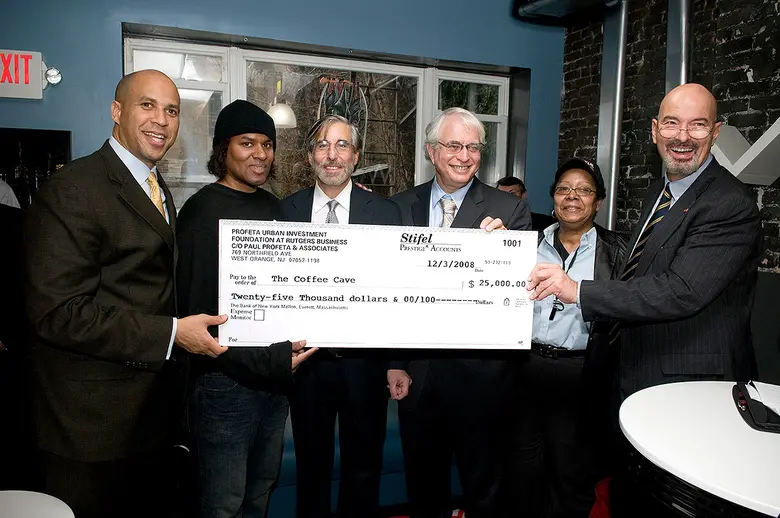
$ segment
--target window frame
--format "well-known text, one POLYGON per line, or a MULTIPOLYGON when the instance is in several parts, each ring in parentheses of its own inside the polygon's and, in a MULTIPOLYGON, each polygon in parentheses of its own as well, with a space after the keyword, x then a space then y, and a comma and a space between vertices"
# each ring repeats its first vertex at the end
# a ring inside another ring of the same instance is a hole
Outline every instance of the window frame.
MULTIPOLYGON (((436 175, 433 166, 426 156, 425 143, 425 127, 439 113, 439 81, 446 80, 497 85, 499 90, 497 115, 475 114, 480 121, 498 124, 495 158, 496 178, 506 176, 507 148, 509 117, 510 76, 465 72, 422 65, 404 65, 360 59, 350 59, 323 55, 313 47, 310 54, 285 52, 276 50, 247 49, 235 46, 176 41, 152 36, 127 35, 123 37, 124 47, 124 73, 134 70, 133 51, 138 50, 165 52, 178 52, 222 58, 222 82, 213 82, 173 79, 178 89, 218 91, 222 93, 222 107, 237 99, 245 99, 247 94, 246 73, 248 62, 255 61, 277 64, 304 66, 413 77, 417 79, 417 92, 416 99, 415 186, 430 180, 436 175)), ((185 180, 189 183, 209 183, 214 180, 210 174, 171 178, 172 182, 185 180)))
MULTIPOLYGON (((135 70, 133 51, 142 50, 162 52, 176 52, 222 58, 222 82, 172 79, 177 89, 198 90, 222 93, 222 108, 234 100, 231 96, 231 86, 229 73, 230 69, 228 48, 202 44, 176 42, 159 39, 146 39, 128 37, 124 38, 124 66, 125 74, 135 70)), ((166 180, 170 183, 177 183, 182 182, 205 185, 214 182, 214 177, 205 171, 203 174, 192 174, 186 175, 167 173, 166 180)))

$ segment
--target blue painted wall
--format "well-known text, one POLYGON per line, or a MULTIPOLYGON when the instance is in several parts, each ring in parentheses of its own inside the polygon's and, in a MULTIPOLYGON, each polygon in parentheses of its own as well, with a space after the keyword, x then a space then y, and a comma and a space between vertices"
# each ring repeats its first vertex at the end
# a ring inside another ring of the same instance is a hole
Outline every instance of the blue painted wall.
POLYGON ((406 55, 531 68, 531 97, 526 180, 534 211, 549 211, 552 205, 546 192, 556 166, 564 42, 562 29, 529 25, 510 18, 511 0, 490 0, 476 3, 472 0, 344 0, 333 2, 306 0, 267 1, 211 0, 118 1, 104 0, 21 0, 3 3, 3 29, 0 33, 0 48, 41 51, 48 66, 55 66, 63 72, 63 83, 45 91, 43 101, 0 99, 0 127, 16 127, 72 130, 73 157, 83 156, 97 149, 111 132, 109 109, 115 85, 123 73, 121 22, 134 22, 406 55))

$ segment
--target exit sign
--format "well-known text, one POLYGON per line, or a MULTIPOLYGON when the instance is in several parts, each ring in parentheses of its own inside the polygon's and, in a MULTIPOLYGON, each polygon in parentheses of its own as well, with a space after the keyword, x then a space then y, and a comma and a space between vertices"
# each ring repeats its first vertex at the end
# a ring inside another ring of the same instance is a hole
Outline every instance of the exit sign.
POLYGON ((43 95, 42 72, 42 57, 41 52, 9 50, 0 50, 0 97, 14 98, 41 99, 43 95))

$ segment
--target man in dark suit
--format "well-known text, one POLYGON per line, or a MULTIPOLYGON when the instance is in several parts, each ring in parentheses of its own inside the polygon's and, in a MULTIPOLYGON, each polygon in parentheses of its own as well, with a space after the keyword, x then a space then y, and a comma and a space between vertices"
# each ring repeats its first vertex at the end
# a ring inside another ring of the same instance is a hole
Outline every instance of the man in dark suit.
MULTIPOLYGON (((450 465, 454 453, 460 475, 466 512, 470 518, 495 517, 498 513, 498 491, 501 480, 501 433, 511 412, 516 380, 510 363, 482 353, 428 351, 388 371, 388 380, 393 397, 399 400, 399 421, 404 454, 407 489, 412 518, 438 518, 451 516, 450 465)), ((530 212, 524 200, 485 185, 476 178, 485 141, 484 125, 471 113, 459 108, 450 108, 437 117, 426 127, 426 151, 436 170, 435 179, 394 196, 393 200, 400 206, 404 225, 463 228, 480 228, 486 218, 495 218, 487 228, 502 228, 501 221, 512 230, 531 230, 530 212)), ((474 325, 474 323, 430 322, 448 328, 450 333, 457 333, 457 325, 474 325)))
MULTIPOLYGON (((522 180, 513 176, 507 176, 496 182, 496 188, 502 191, 507 192, 519 198, 527 200, 527 191, 522 180)), ((531 212, 532 230, 541 232, 557 221, 554 217, 546 214, 531 212)))
POLYGON ((45 182, 28 213, 25 225, 27 312, 35 333, 30 352, 32 367, 32 407, 36 430, 36 446, 41 450, 42 490, 65 501, 80 518, 114 516, 168 516, 165 502, 173 484, 168 467, 178 407, 183 395, 178 347, 197 354, 219 355, 224 350, 208 332, 206 326, 222 324, 227 317, 201 315, 175 320, 174 281, 176 211, 171 194, 155 165, 172 145, 178 133, 180 100, 175 84, 161 72, 147 70, 128 75, 119 82, 110 112, 114 123, 112 136, 99 151, 68 165, 45 182))
MULTIPOLYGON (((295 389, 290 399, 297 472, 297 517, 302 518, 319 518, 329 516, 331 505, 331 474, 334 456, 334 425, 338 415, 341 471, 338 504, 338 516, 353 518, 372 518, 378 516, 379 486, 387 413, 386 361, 374 352, 350 350, 327 350, 321 352, 298 369, 295 389)), ((360 137, 358 130, 344 117, 329 115, 315 122, 307 136, 308 159, 316 176, 316 186, 295 193, 282 201, 282 217, 288 221, 341 224, 400 225, 401 219, 397 205, 382 197, 354 186, 350 177, 359 159, 360 137)))
POLYGON ((0 490, 13 489, 31 489, 31 451, 30 428, 26 418, 28 389, 28 371, 26 362, 27 348, 27 331, 22 282, 23 274, 22 233, 23 211, 18 207, 0 203, 0 242, 3 246, 3 251, 0 255, 0 270, 3 288, 0 298, 0 395, 0 414, 4 423, 0 428, 0 458, 2 462, 0 469, 0 490))
POLYGON ((565 303, 577 302, 586 321, 612 319, 619 322, 620 356, 619 373, 621 400, 646 387, 678 381, 750 379, 756 372, 750 325, 760 249, 760 224, 758 208, 750 190, 714 159, 710 151, 721 125, 716 119, 716 101, 708 89, 696 84, 686 84, 673 89, 662 101, 657 119, 652 121, 652 137, 667 169, 666 176, 651 185, 643 204, 643 214, 630 242, 628 259, 619 281, 582 281, 579 286, 565 275, 559 265, 536 265, 528 289, 536 289, 531 298, 543 298, 553 294, 565 303))

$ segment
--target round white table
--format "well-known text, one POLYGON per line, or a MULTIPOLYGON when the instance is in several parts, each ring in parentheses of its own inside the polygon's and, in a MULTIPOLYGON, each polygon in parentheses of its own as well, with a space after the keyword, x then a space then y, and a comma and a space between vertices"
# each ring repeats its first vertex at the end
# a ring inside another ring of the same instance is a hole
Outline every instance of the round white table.
POLYGON ((753 430, 739 415, 732 397, 733 382, 686 382, 654 386, 630 395, 620 407, 620 425, 624 434, 637 451, 655 465, 700 489, 748 509, 775 517, 780 516, 780 435, 753 430))
POLYGON ((74 518, 74 514, 68 505, 59 499, 46 494, 28 491, 15 490, 0 491, 0 518, 74 518))

